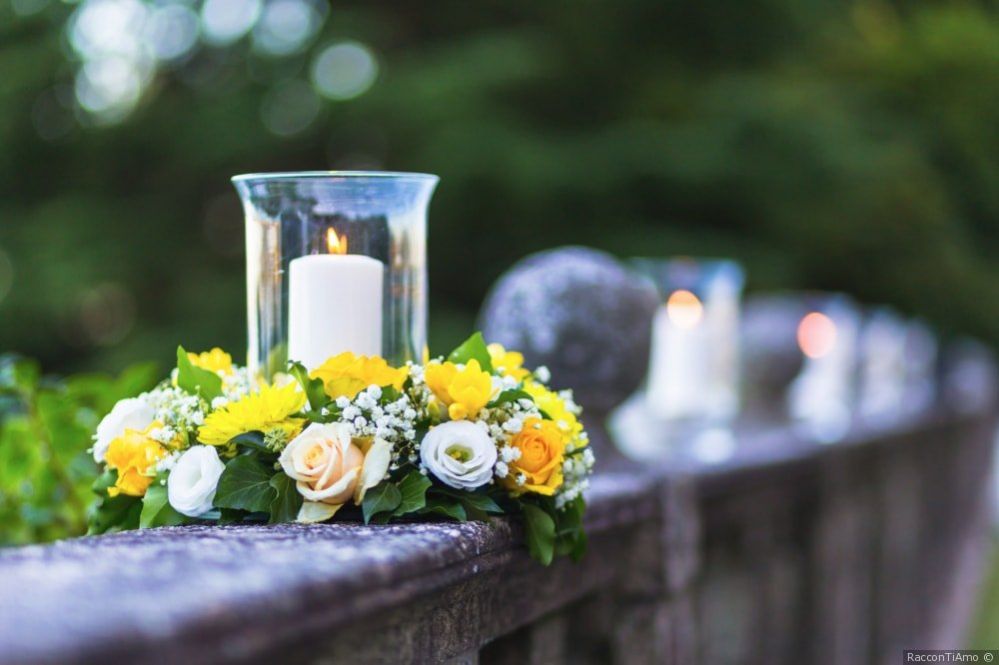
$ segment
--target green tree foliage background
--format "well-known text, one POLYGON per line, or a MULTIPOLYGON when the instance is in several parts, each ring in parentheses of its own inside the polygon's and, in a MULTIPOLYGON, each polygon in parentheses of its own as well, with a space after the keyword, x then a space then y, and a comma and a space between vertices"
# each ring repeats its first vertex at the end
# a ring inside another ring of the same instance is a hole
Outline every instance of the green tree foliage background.
MULTIPOLYGON (((134 111, 114 123, 96 123, 74 100, 73 77, 81 65, 69 44, 67 23, 80 4, 40 0, 0 0, 0 349, 38 358, 47 371, 120 370, 133 361, 151 359, 167 368, 178 342, 195 349, 223 345, 240 355, 246 340, 241 210, 227 178, 240 172, 337 168, 379 168, 436 172, 441 178, 430 219, 431 342, 446 349, 467 334, 485 291, 503 270, 530 251, 566 244, 588 244, 627 255, 726 255, 746 263, 752 288, 831 288, 927 318, 941 328, 999 341, 999 19, 996 3, 862 0, 628 1, 338 2, 324 7, 320 31, 296 51, 279 57, 259 52, 247 37, 225 46, 206 44, 155 72, 134 111), (379 64, 375 83, 358 97, 339 101, 308 93, 318 53, 342 39, 364 43, 379 64), (265 119, 276 111, 301 122, 291 131, 276 135, 265 119)), ((17 406, 7 406, 28 428, 32 412, 21 388, 17 406)), ((77 422, 94 423, 85 403, 77 422)))

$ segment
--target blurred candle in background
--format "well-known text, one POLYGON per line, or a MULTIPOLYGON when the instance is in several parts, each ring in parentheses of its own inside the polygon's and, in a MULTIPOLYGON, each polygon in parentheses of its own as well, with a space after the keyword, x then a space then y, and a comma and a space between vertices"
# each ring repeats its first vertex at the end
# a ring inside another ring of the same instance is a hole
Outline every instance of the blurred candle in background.
POLYGON ((655 282, 665 301, 654 315, 649 368, 645 398, 647 409, 660 419, 720 422, 730 420, 738 412, 739 360, 739 302, 744 279, 741 268, 734 262, 726 260, 702 260, 684 258, 666 261, 644 259, 635 261, 638 268, 655 282))
POLYGON ((799 322, 797 330, 797 341, 804 358, 802 369, 791 385, 788 397, 788 404, 791 417, 808 425, 814 436, 823 441, 833 441, 842 437, 848 429, 855 392, 856 349, 860 315, 846 296, 834 295, 820 298, 810 297, 812 306, 799 322))
POLYGON ((906 322, 888 308, 878 308, 871 312, 864 324, 860 340, 861 365, 859 407, 860 414, 868 418, 881 418, 896 415, 901 411, 904 398, 906 374, 905 360, 906 322))

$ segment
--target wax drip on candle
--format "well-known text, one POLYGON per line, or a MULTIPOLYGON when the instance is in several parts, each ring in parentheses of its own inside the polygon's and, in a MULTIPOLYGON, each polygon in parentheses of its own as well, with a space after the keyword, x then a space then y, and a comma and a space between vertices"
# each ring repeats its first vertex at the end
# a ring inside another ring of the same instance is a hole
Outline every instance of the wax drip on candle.
POLYGON ((327 229, 327 244, 329 254, 338 254, 342 255, 347 254, 348 248, 348 241, 346 236, 339 237, 332 227, 327 229))

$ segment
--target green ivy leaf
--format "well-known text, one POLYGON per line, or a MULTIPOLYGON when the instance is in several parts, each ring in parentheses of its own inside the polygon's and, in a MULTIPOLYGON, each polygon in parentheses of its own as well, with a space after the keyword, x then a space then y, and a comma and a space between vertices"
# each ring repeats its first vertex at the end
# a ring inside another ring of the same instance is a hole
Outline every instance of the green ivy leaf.
POLYGON ((402 500, 402 496, 398 487, 390 481, 386 481, 367 491, 362 502, 362 511, 365 523, 368 524, 373 516, 383 512, 394 511, 400 504, 402 500))
POLYGON ((209 402, 222 394, 222 379, 214 372, 197 367, 192 364, 183 346, 178 346, 177 353, 177 364, 178 372, 177 385, 187 392, 193 395, 199 395, 204 399, 209 402))
POLYGON ((269 484, 275 490, 276 495, 270 505, 270 523, 278 523, 291 522, 295 520, 303 502, 303 498, 297 490, 295 481, 280 470, 270 478, 269 484))
POLYGON ((455 499, 445 496, 428 496, 426 502, 426 506, 417 512, 424 514, 438 514, 454 520, 463 522, 468 520, 465 509, 461 503, 455 499))
POLYGON ((500 393, 497 398, 488 404, 487 407, 492 408, 507 403, 515 402, 521 399, 526 399, 534 401, 532 396, 524 390, 518 389, 508 389, 500 393))
POLYGON ((264 441, 265 436, 262 432, 254 430, 236 436, 229 441, 230 444, 236 444, 237 446, 269 454, 274 454, 266 445, 264 441))
POLYGON ((91 512, 88 531, 88 535, 96 535, 138 528, 142 509, 142 503, 139 497, 120 494, 114 498, 106 496, 98 502, 91 512))
POLYGON ((522 507, 524 516, 526 542, 530 555, 545 566, 550 565, 554 556, 555 544, 555 523, 551 515, 543 509, 530 503, 523 503, 522 507))
POLYGON ((142 500, 142 507, 139 522, 139 528, 149 528, 163 526, 172 526, 182 524, 186 521, 185 516, 179 513, 169 505, 167 487, 160 484, 157 479, 148 489, 142 500))
POLYGON ((246 511, 234 509, 223 508, 219 512, 218 522, 222 525, 233 524, 238 524, 244 521, 245 518, 251 514, 246 511))
POLYGON ((466 364, 473 359, 477 360, 481 368, 485 371, 492 372, 493 370, 490 357, 487 346, 481 332, 477 332, 472 335, 460 345, 449 355, 448 360, 454 363, 466 364))
POLYGON ((331 401, 325 391, 324 385, 322 380, 317 378, 311 378, 307 369, 299 362, 290 363, 288 371, 300 384, 308 399, 311 411, 318 412, 331 401))
POLYGON ((437 487, 430 491, 433 495, 446 497, 450 499, 451 503, 456 502, 462 506, 465 514, 463 520, 468 519, 487 522, 489 514, 501 514, 505 512, 489 495, 482 493, 463 492, 437 487))
POLYGON ((214 505, 220 508, 231 508, 245 510, 249 512, 268 512, 272 502, 276 497, 276 490, 269 484, 274 471, 262 463, 252 455, 241 455, 229 462, 220 479, 214 505))
POLYGON ((393 515, 398 516, 417 511, 426 505, 426 493, 433 483, 429 479, 418 471, 412 471, 397 485, 401 495, 400 505, 394 510, 393 515))

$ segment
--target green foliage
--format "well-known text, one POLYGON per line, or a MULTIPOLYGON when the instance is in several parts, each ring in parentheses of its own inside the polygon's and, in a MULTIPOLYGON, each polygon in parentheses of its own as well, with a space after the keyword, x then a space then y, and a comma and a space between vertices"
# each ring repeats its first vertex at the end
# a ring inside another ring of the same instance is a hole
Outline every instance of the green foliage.
POLYGON ((362 512, 365 523, 369 523, 375 516, 383 513, 390 514, 400 506, 402 499, 402 495, 399 488, 392 481, 386 481, 376 486, 367 491, 362 502, 362 512))
POLYGON ((544 565, 549 565, 554 558, 556 537, 555 522, 549 512, 531 503, 523 503, 523 511, 526 543, 531 556, 544 565))
POLYGON ((309 377, 308 371, 300 362, 294 362, 290 364, 289 372, 299 383, 307 396, 311 410, 317 412, 329 403, 330 400, 324 389, 324 385, 321 379, 309 377))
POLYGON ((426 505, 426 494, 432 483, 428 477, 414 470, 409 473, 399 482, 398 487, 401 497, 399 505, 393 511, 393 516, 400 516, 420 510, 426 505))
POLYGON ((465 364, 472 360, 477 360, 480 366, 484 371, 491 372, 492 370, 491 358, 488 351, 487 346, 481 332, 476 332, 449 354, 448 360, 454 363, 465 364))
POLYGON ((277 497, 277 491, 271 483, 273 470, 263 463, 254 455, 246 454, 237 457, 228 463, 220 479, 214 503, 215 507, 244 510, 250 512, 267 512, 277 497))
MULTIPOLYGON (((84 534, 87 530, 87 511, 97 467, 87 450, 92 444, 92 436, 99 421, 118 400, 154 386, 156 372, 154 365, 138 365, 126 370, 116 377, 95 374, 81 375, 66 379, 43 377, 37 363, 14 356, 1 356, 0 361, 0 545, 25 544, 84 534)), ((92 516, 91 530, 98 533, 123 520, 137 522, 141 505, 131 497, 108 498, 105 485, 98 488, 105 499, 92 516)))
POLYGON ((295 520, 304 500, 297 490, 295 481, 283 472, 273 474, 269 482, 276 494, 269 507, 270 523, 291 522, 295 520))
POLYGON ((142 507, 139 520, 139 528, 149 528, 163 526, 173 526, 182 524, 186 521, 186 517, 175 510, 168 504, 167 487, 161 484, 159 477, 147 490, 142 500, 142 507))
POLYGON ((222 394, 222 380, 216 373, 193 365, 183 347, 178 345, 177 354, 177 385, 184 390, 193 395, 199 395, 208 402, 222 394))

